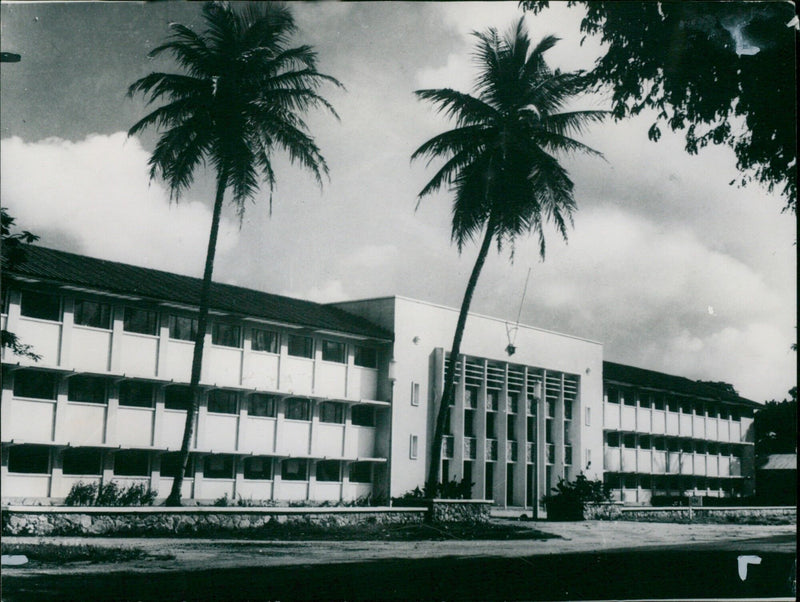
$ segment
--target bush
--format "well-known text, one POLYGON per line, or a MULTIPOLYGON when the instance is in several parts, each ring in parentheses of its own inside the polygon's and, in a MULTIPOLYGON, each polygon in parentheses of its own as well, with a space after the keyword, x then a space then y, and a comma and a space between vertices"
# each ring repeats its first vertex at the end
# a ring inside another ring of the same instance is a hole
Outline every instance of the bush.
POLYGON ((423 504, 424 500, 433 498, 444 499, 471 499, 472 493, 473 482, 469 482, 465 479, 455 480, 443 483, 438 483, 433 491, 423 490, 418 487, 412 490, 408 491, 400 497, 392 498, 393 505, 404 506, 418 506, 423 504))
POLYGON ((566 482, 562 477, 549 495, 543 496, 542 501, 546 509, 549 520, 583 520, 586 504, 607 502, 611 499, 609 487, 603 484, 602 480, 590 480, 581 472, 573 482, 566 482))
POLYGON ((98 490, 98 485, 95 483, 86 484, 82 482, 78 482, 72 486, 68 495, 65 500, 65 506, 89 506, 94 505, 98 490))
POLYGON ((74 484, 65 500, 65 506, 137 506, 152 505, 157 495, 157 491, 151 489, 143 483, 134 484, 122 489, 117 482, 112 481, 100 486, 95 483, 87 483, 79 482, 74 484))

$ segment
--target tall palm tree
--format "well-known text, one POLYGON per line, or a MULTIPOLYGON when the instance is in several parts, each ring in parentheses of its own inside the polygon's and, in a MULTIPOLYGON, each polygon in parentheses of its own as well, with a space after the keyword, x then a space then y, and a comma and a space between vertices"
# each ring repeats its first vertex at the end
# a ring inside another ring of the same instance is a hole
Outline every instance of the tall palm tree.
POLYGON ((573 184, 554 154, 575 151, 600 154, 569 136, 582 132, 585 126, 604 117, 605 111, 562 111, 563 106, 583 90, 581 73, 564 73, 549 68, 543 56, 559 39, 552 36, 545 37, 533 48, 521 18, 508 34, 500 37, 494 28, 474 33, 477 39, 475 54, 478 70, 474 96, 449 89, 418 90, 416 95, 456 122, 456 127, 430 139, 414 152, 412 160, 427 156, 429 163, 440 156, 446 161, 419 194, 418 201, 446 186, 454 192, 451 235, 461 254, 464 244, 484 234, 465 292, 457 323, 436 420, 426 487, 428 495, 434 495, 439 481, 444 429, 449 406, 453 399, 456 368, 468 312, 478 279, 493 240, 500 251, 504 244, 510 245, 513 258, 514 241, 518 236, 532 231, 538 235, 540 257, 545 258, 544 222, 552 222, 565 241, 576 205, 573 196, 573 184))
POLYGON ((163 130, 149 161, 151 179, 159 177, 166 181, 175 200, 191 185, 196 167, 209 163, 216 171, 216 192, 200 299, 190 383, 192 402, 188 408, 179 459, 179 469, 166 505, 180 505, 181 489, 201 391, 199 386, 208 313, 209 296, 221 210, 227 190, 241 218, 247 200, 252 199, 263 182, 269 187, 271 207, 275 176, 271 161, 274 150, 287 152, 291 160, 310 171, 321 186, 323 175, 327 176, 327 165, 301 116, 311 108, 324 107, 337 116, 330 104, 316 92, 326 81, 341 87, 339 81, 316 70, 316 53, 309 45, 291 46, 290 39, 297 29, 291 11, 283 5, 270 3, 248 4, 237 13, 228 3, 208 2, 201 9, 206 29, 201 35, 181 24, 171 24, 172 33, 167 41, 150 52, 151 57, 167 52, 175 58, 183 73, 152 73, 134 82, 127 91, 131 97, 140 92, 149 98, 149 102, 167 101, 129 128, 129 137, 151 126, 163 130))

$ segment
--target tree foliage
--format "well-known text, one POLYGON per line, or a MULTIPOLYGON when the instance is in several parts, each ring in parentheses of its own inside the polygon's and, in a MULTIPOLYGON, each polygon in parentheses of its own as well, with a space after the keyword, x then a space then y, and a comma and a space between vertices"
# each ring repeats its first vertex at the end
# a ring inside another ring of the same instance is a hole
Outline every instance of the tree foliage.
POLYGON ((340 86, 339 81, 316 70, 316 52, 309 45, 291 46, 291 38, 298 31, 289 7, 276 3, 242 4, 235 10, 228 2, 207 2, 201 9, 206 28, 201 34, 181 24, 171 23, 172 36, 150 52, 151 57, 166 53, 173 56, 182 73, 153 72, 129 86, 129 97, 141 93, 152 103, 164 102, 131 127, 129 136, 151 127, 162 131, 149 161, 151 178, 161 178, 168 183, 172 197, 176 199, 191 185, 196 168, 209 165, 216 171, 216 193, 199 304, 197 333, 193 355, 190 384, 192 400, 187 413, 179 459, 180 467, 167 500, 167 505, 178 505, 197 411, 202 391, 199 385, 208 315, 210 292, 222 205, 227 191, 241 218, 247 201, 252 199, 264 183, 270 192, 270 207, 276 179, 272 164, 274 151, 286 152, 292 162, 310 171, 320 184, 328 172, 327 166, 303 118, 307 111, 321 106, 337 116, 331 105, 316 92, 322 84, 329 83, 340 86))
POLYGON ((797 387, 793 387, 789 392, 789 398, 782 401, 773 400, 766 402, 762 408, 755 414, 754 422, 755 444, 755 452, 757 456, 765 456, 770 454, 787 453, 795 453, 797 448, 797 387))
MULTIPOLYGON (((6 273, 25 260, 26 246, 36 241, 39 237, 26 230, 13 233, 15 218, 10 215, 6 208, 0 207, 0 271, 6 273)), ((32 345, 22 343, 15 333, 3 329, 1 333, 2 341, 2 348, 8 348, 16 355, 26 357, 37 362, 41 357, 33 351, 32 345)))
MULTIPOLYGON (((796 213, 796 111, 795 32, 787 24, 795 17, 792 2, 619 2, 570 0, 569 5, 582 4, 586 10, 580 30, 589 35, 598 35, 607 49, 587 77, 596 88, 609 87, 612 91, 612 112, 617 119, 635 115, 646 109, 653 109, 657 116, 649 131, 649 139, 657 141, 664 128, 685 132, 685 149, 692 154, 709 144, 724 144, 734 149, 741 176, 730 183, 744 185, 754 180, 771 189, 778 187, 786 201, 785 209, 796 213)), ((527 10, 539 14, 550 2, 532 0, 519 3, 527 10)))
POLYGON ((460 252, 466 243, 483 235, 483 240, 466 288, 459 315, 435 425, 426 491, 435 491, 439 484, 442 443, 447 412, 453 395, 455 367, 474 290, 491 244, 511 246, 512 255, 516 237, 532 232, 538 235, 540 256, 545 256, 544 224, 552 223, 565 240, 576 206, 571 178, 559 162, 559 154, 577 152, 600 155, 573 137, 606 116, 605 111, 563 110, 584 89, 581 73, 564 73, 547 66, 544 55, 559 39, 549 35, 536 44, 532 44, 521 18, 505 36, 493 28, 473 33, 477 40, 474 55, 478 69, 474 96, 451 89, 428 89, 415 92, 419 98, 430 102, 442 113, 455 122, 455 127, 428 140, 413 153, 412 158, 443 159, 443 164, 419 194, 419 200, 444 188, 453 191, 451 235, 460 252))

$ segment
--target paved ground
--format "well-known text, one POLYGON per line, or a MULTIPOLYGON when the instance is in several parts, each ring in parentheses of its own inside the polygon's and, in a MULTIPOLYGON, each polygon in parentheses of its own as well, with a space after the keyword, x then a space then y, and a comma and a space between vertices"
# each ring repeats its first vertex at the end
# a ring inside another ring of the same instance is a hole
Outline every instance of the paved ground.
MULTIPOLYGON (((560 523, 515 521, 515 525, 522 525, 556 536, 549 539, 489 541, 466 541, 460 540, 411 542, 359 541, 326 541, 286 542, 247 540, 139 538, 86 538, 64 537, 45 539, 52 543, 75 543, 116 547, 122 546, 140 548, 153 554, 172 554, 173 560, 146 559, 110 564, 72 563, 57 567, 41 568, 3 568, 4 577, 37 574, 83 574, 117 572, 159 572, 205 570, 215 568, 292 566, 377 561, 381 560, 453 558, 510 558, 590 552, 595 553, 630 550, 640 551, 678 551, 682 550, 748 553, 771 553, 794 554, 796 547, 796 525, 769 526, 650 523, 599 521, 560 523)), ((38 538, 4 537, 5 544, 35 542, 38 538)))

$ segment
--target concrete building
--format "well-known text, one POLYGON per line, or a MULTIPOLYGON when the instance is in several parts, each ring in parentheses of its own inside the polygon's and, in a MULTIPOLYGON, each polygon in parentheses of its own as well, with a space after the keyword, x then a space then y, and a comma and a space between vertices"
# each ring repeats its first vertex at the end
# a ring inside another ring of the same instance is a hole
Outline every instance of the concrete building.
MULTIPOLYGON (((215 283, 201 381, 205 394, 199 409, 183 496, 206 503, 226 495, 231 499, 335 501, 398 496, 424 483, 436 410, 458 311, 398 296, 323 305, 215 283)), ((42 358, 37 362, 3 350, 2 429, 2 480, 4 501, 62 500, 76 482, 147 483, 164 498, 171 486, 184 423, 200 280, 32 246, 25 261, 3 277, 3 328, 15 333, 42 358)), ((747 438, 754 404, 717 387, 605 362, 601 343, 519 325, 513 355, 507 354, 507 322, 471 313, 457 367, 456 401, 450 412, 441 469, 445 478, 472 482, 472 497, 493 499, 497 505, 538 510, 538 501, 562 476, 570 480, 582 471, 592 478, 605 477, 624 501, 642 503, 661 490, 726 495, 742 492, 752 446, 747 438)))

